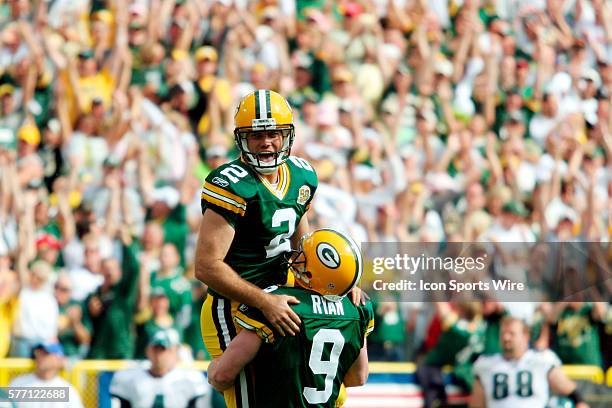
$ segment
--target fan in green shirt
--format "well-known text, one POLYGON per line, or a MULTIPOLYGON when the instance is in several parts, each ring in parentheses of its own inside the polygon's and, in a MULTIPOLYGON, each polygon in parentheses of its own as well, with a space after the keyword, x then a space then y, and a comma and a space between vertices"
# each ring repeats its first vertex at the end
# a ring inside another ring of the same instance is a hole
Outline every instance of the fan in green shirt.
POLYGON ((168 298, 170 307, 170 314, 174 319, 179 329, 180 334, 188 326, 191 316, 191 286, 189 282, 183 275, 183 271, 179 265, 179 255, 174 244, 168 243, 163 245, 160 258, 160 270, 152 273, 150 279, 151 289, 162 288, 168 298))
POLYGON ((102 266, 103 284, 92 294, 88 297, 85 303, 88 311, 88 323, 92 328, 92 341, 89 353, 89 358, 96 359, 131 359, 134 351, 133 318, 136 306, 139 270, 139 263, 137 259, 137 242, 132 242, 123 244, 121 264, 116 259, 108 258, 103 261, 102 266))
POLYGON ((172 316, 169 312, 169 299, 162 287, 155 287, 151 289, 150 302, 150 310, 147 311, 149 315, 144 322, 137 323, 136 328, 136 342, 134 359, 146 359, 146 347, 157 332, 168 329, 174 329, 178 334, 181 330, 177 326, 172 316))
POLYGON ((564 364, 593 365, 602 366, 602 357, 600 345, 600 338, 598 330, 598 323, 605 317, 607 305, 604 303, 593 303, 569 302, 567 305, 559 304, 558 307, 563 308, 556 326, 556 343, 554 349, 564 364))

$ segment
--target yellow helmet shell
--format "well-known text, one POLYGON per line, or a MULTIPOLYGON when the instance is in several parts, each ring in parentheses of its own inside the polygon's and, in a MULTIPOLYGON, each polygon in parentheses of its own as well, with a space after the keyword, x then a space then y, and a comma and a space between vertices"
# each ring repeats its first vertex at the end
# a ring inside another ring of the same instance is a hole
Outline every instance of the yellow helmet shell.
POLYGON ((238 106, 234 119, 236 128, 244 128, 251 127, 255 130, 260 127, 266 126, 267 123, 274 123, 275 126, 289 125, 293 125, 293 115, 292 110, 288 102, 279 94, 270 90, 257 90, 247 95, 243 98, 238 106))
POLYGON ((296 281, 300 286, 314 291, 331 300, 337 301, 343 297, 360 282, 363 269, 363 265, 359 248, 351 238, 337 231, 330 229, 321 229, 302 237, 301 247, 305 260, 304 269, 296 277, 296 281))

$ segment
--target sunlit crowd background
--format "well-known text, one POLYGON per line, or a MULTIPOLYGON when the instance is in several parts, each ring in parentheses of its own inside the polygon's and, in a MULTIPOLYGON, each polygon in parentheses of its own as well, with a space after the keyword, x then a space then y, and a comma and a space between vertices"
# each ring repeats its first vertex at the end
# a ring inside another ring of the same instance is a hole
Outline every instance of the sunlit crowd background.
MULTIPOLYGON (((612 3, 605 0, 359 0, 355 1, 303 0, 136 0, 2 0, 0 12, 0 357, 29 357, 36 343, 58 340, 72 359, 142 359, 148 342, 159 329, 173 327, 181 334, 182 358, 207 359, 200 335, 199 314, 206 290, 193 276, 194 250, 201 212, 200 189, 207 172, 234 158, 233 115, 239 98, 256 89, 273 89, 287 98, 295 111, 296 138, 292 153, 310 161, 321 180, 309 216, 311 224, 347 230, 358 242, 510 242, 587 241, 609 246, 612 224, 612 3)), ((377 315, 376 330, 370 338, 370 360, 423 361, 430 365, 461 365, 457 355, 478 334, 481 353, 498 351, 499 317, 527 311, 535 347, 555 349, 564 364, 610 365, 612 322, 609 305, 610 249, 603 249, 598 262, 578 271, 591 285, 589 302, 507 304, 494 300, 450 305, 459 318, 456 328, 443 327, 432 302, 407 303, 373 293, 377 315), (457 339, 456 350, 440 347, 444 335, 457 339), (479 329, 465 332, 461 322, 477 319, 479 329)))

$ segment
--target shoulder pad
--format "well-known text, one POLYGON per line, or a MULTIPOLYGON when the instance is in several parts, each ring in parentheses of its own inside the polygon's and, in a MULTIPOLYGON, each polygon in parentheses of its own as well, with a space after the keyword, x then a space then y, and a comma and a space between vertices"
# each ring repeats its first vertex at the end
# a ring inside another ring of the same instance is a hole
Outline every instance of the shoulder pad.
POLYGON ((132 394, 134 386, 134 382, 138 380, 141 376, 143 370, 139 368, 134 368, 116 372, 113 376, 110 386, 110 393, 119 396, 119 397, 128 399, 132 394))
POLYGON ((474 363, 473 367, 473 371, 475 376, 483 375, 491 366, 495 365, 495 361, 498 354, 494 355, 482 355, 478 357, 474 363))
POLYGON ((544 365, 548 366, 552 368, 553 367, 560 366, 561 362, 559 358, 553 351, 549 349, 534 351, 535 356, 537 359, 538 363, 544 365))
POLYGON ((306 180, 308 182, 315 187, 317 186, 318 182, 318 178, 316 172, 314 168, 307 160, 300 157, 294 156, 290 156, 287 161, 288 165, 289 165, 291 170, 300 172, 306 180))

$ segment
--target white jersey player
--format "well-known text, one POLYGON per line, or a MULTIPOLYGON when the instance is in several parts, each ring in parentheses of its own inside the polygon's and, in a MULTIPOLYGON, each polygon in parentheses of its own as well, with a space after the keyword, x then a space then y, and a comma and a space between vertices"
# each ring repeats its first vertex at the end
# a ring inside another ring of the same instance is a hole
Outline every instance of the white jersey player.
POLYGON ((503 353, 479 357, 475 363, 473 369, 475 380, 469 408, 515 408, 520 407, 543 408, 548 405, 551 391, 558 395, 566 396, 574 402, 576 408, 588 408, 587 404, 583 402, 574 382, 567 378, 561 369, 561 363, 558 357, 550 350, 537 351, 528 349, 529 339, 529 328, 523 321, 512 317, 507 317, 502 320, 500 337, 503 353))
POLYGON ((151 340, 146 350, 147 356, 151 363, 151 369, 135 368, 119 372, 114 375, 110 388, 112 408, 211 408, 211 389, 202 373, 196 370, 177 367, 178 359, 178 334, 174 329, 159 331, 151 340))

